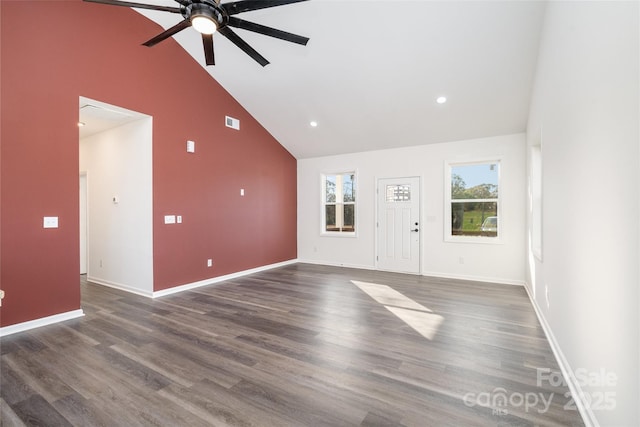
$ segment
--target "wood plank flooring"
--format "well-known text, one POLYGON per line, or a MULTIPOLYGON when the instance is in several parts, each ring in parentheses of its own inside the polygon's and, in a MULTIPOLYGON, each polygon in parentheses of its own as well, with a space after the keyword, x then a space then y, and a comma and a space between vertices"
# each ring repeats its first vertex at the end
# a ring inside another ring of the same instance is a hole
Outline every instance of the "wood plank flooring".
POLYGON ((583 426, 578 412, 564 407, 571 404, 567 389, 538 382, 537 368, 560 371, 523 287, 499 285, 303 264, 296 264, 153 300, 89 283, 82 283, 82 304, 86 317, 1 338, 0 414, 3 426, 486 426, 583 426), (364 292, 364 288, 376 290, 377 296, 364 292))

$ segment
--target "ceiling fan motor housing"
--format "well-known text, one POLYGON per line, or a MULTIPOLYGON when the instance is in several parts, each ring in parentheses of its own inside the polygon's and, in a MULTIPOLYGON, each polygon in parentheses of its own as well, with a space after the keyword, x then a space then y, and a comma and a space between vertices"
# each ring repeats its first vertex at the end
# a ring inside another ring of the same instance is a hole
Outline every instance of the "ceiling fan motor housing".
POLYGON ((191 20, 195 17, 200 16, 206 17, 215 22, 218 28, 226 24, 227 17, 223 10, 217 6, 217 4, 212 1, 205 1, 193 2, 184 8, 183 15, 185 19, 191 20))

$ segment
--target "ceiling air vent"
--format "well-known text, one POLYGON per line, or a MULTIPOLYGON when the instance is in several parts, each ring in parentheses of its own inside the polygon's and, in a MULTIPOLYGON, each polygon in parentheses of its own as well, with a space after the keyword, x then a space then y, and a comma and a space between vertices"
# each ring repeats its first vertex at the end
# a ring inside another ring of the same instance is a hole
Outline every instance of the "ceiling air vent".
POLYGON ((237 119, 227 116, 225 116, 225 122, 226 126, 234 129, 239 130, 240 128, 240 121, 237 119))

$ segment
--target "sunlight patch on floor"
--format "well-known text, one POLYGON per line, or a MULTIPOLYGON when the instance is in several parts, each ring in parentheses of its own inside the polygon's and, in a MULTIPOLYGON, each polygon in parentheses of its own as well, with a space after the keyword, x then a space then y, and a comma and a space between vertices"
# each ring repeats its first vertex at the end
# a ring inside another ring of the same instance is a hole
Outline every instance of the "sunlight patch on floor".
POLYGON ((352 280, 351 282, 392 313, 428 340, 432 340, 435 336, 444 319, 444 317, 434 313, 429 309, 387 285, 363 282, 352 280))

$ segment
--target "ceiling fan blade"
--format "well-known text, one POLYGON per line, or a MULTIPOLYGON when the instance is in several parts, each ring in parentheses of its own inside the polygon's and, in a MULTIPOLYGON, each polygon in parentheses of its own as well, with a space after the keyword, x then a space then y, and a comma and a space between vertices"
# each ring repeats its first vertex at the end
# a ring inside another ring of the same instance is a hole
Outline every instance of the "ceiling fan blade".
POLYGON ((160 42, 172 36, 182 30, 191 26, 191 22, 188 20, 184 20, 144 43, 143 44, 144 46, 151 47, 160 42))
POLYGON ((139 8, 152 10, 163 11, 174 13, 181 13, 180 8, 176 7, 153 5, 131 2, 116 0, 82 0, 88 2, 98 3, 107 5, 111 5, 129 7, 139 8))
POLYGON ((203 46, 205 55, 206 65, 215 65, 214 54, 213 38, 213 34, 202 34, 203 46))
POLYGON ((223 7, 227 11, 229 15, 232 15, 244 12, 255 10, 280 6, 309 0, 268 0, 270 1, 262 0, 242 0, 237 2, 224 3, 219 6, 223 7))
POLYGON ((243 29, 265 35, 302 45, 306 45, 309 40, 309 38, 297 35, 276 29, 244 20, 231 16, 233 17, 229 17, 228 24, 230 26, 243 29))
POLYGON ((227 26, 219 29, 218 31, 226 37, 233 43, 242 50, 250 56, 261 65, 264 67, 270 62, 262 56, 249 45, 227 26))

